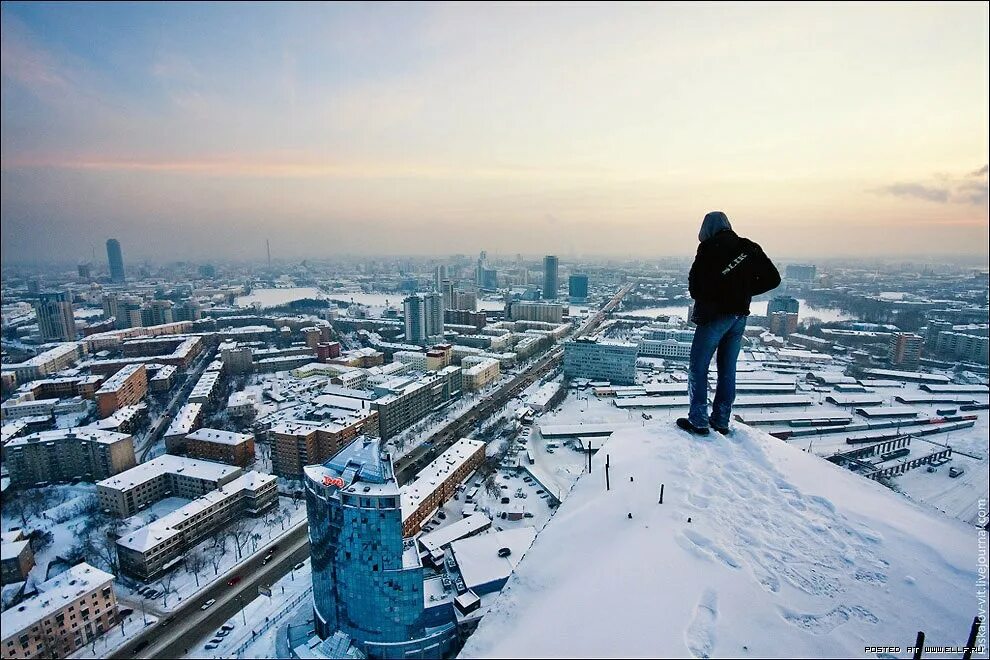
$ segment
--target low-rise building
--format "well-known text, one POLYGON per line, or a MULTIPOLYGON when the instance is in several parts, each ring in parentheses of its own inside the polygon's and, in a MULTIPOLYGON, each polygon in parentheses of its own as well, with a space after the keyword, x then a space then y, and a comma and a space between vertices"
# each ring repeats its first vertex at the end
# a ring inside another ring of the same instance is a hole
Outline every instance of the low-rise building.
POLYGON ((22 530, 10 531, 0 534, 0 584, 8 584, 25 581, 31 569, 35 564, 33 552, 31 548, 29 539, 25 536, 22 530))
POLYGON ((5 365, 15 373, 17 382, 23 383, 45 377, 73 365, 84 356, 83 344, 78 342, 65 342, 23 362, 5 365))
POLYGON ((55 577, 38 585, 36 595, 3 612, 3 637, 0 643, 3 658, 65 658, 116 626, 118 622, 117 601, 113 586, 114 575, 98 569, 86 563, 80 563, 55 577))
POLYGON ((191 392, 187 400, 190 403, 201 403, 208 407, 216 402, 221 390, 221 373, 218 371, 204 371, 191 392))
POLYGON ((416 475, 414 480, 401 488, 401 496, 403 537, 409 537, 419 532, 423 521, 430 517, 436 509, 451 498, 460 484, 481 465, 485 457, 485 445, 484 441, 462 438, 455 443, 416 475))
POLYGON ((165 435, 166 451, 173 454, 185 451, 185 437, 190 433, 201 426, 203 414, 203 403, 187 403, 181 407, 167 429, 165 435))
POLYGON ((255 460, 255 444, 253 436, 249 434, 206 428, 201 428, 185 436, 187 456, 193 458, 216 461, 244 468, 255 460))
POLYGON ((96 393, 96 399, 99 416, 104 419, 121 407, 138 403, 146 395, 148 388, 147 370, 144 364, 133 364, 125 367, 106 380, 96 393))
POLYGON ((58 377, 36 380, 26 384, 20 388, 19 392, 29 393, 33 399, 41 399, 71 397, 79 396, 86 399, 94 399, 97 391, 103 383, 103 377, 96 375, 78 376, 58 377))
POLYGON ((198 496, 191 502, 143 527, 123 535, 117 541, 116 547, 122 573, 144 581, 154 580, 180 563, 187 549, 191 548, 213 531, 244 515, 257 517, 278 503, 277 480, 275 476, 252 471, 236 477, 198 496))
POLYGON ((162 365, 157 371, 149 380, 149 389, 155 394, 167 392, 176 384, 178 377, 178 368, 173 365, 162 365))
POLYGON ((193 499, 212 491, 240 476, 244 472, 240 468, 224 464, 165 454, 97 483, 97 496, 102 509, 120 517, 127 517, 166 497, 175 496, 193 499))
POLYGON ((132 435, 96 429, 77 428, 43 431, 9 440, 3 448, 3 458, 10 474, 11 483, 16 486, 30 486, 45 483, 56 483, 79 479, 87 481, 95 481, 107 478, 132 468, 136 463, 132 435))
POLYGON ((475 391, 483 389, 493 382, 497 381, 500 375, 500 364, 498 360, 493 358, 465 357, 462 361, 462 376, 464 389, 468 391, 475 391))

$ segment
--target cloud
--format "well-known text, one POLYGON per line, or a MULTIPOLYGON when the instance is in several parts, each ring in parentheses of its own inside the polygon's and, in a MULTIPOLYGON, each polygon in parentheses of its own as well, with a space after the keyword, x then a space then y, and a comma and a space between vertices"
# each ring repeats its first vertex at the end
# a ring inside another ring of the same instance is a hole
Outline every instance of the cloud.
POLYGON ((944 204, 963 204, 979 206, 988 204, 988 164, 962 177, 942 174, 934 177, 938 183, 922 182, 903 182, 888 185, 872 190, 877 194, 906 198, 912 198, 944 204))
POLYGON ((944 203, 949 201, 949 193, 946 189, 929 186, 917 183, 900 183, 881 187, 877 192, 883 194, 887 194, 899 197, 909 197, 944 203))

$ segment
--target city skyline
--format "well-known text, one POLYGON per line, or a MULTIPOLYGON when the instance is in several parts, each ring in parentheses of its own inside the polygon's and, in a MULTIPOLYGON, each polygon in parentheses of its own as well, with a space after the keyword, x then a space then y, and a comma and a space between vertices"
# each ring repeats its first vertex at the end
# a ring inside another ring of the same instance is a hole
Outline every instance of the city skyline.
POLYGON ((795 257, 831 256, 987 253, 987 5, 740 6, 546 5, 252 5, 248 11, 217 5, 56 5, 6 3, 3 7, 3 261, 85 261, 109 237, 118 237, 132 261, 164 256, 263 259, 265 238, 283 259, 353 254, 435 254, 439 236, 450 253, 515 252, 520 242, 537 254, 690 255, 704 213, 724 209, 741 234, 760 240, 770 253, 795 257))

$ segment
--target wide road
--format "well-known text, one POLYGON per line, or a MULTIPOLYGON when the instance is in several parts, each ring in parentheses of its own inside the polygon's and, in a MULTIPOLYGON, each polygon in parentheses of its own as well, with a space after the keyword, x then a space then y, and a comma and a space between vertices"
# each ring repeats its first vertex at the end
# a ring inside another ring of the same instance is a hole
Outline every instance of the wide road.
MULTIPOLYGON (((203 640, 208 639, 221 625, 229 620, 238 627, 242 626, 242 620, 234 616, 257 596, 259 586, 270 586, 290 571, 294 565, 309 557, 308 525, 303 521, 277 541, 278 549, 271 560, 263 565, 263 554, 272 544, 265 545, 246 562, 217 578, 213 584, 207 587, 182 606, 106 657, 113 658, 177 658, 203 640), (241 576, 241 580, 236 586, 228 586, 227 581, 236 575, 241 576), (208 599, 216 599, 216 603, 206 610, 199 609, 208 599)), ((199 648, 201 654, 206 652, 199 648)))
MULTIPOLYGON (((488 417, 508 403, 508 401, 561 364, 564 350, 561 345, 555 345, 548 353, 499 389, 467 410, 459 417, 439 429, 422 444, 394 463, 395 472, 398 483, 402 485, 412 480, 420 469, 438 456, 460 438, 467 436, 477 421, 488 417)), ((574 332, 573 337, 580 337, 596 329, 606 317, 636 285, 631 283, 622 287, 605 306, 593 316, 582 323, 574 332)))

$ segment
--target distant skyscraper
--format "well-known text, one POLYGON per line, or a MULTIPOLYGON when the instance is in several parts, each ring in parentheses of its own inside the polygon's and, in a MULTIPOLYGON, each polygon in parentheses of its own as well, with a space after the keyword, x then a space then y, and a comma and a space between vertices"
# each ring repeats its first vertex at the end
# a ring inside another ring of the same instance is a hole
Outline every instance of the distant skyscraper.
POLYGON ((454 287, 452 282, 447 279, 441 280, 440 290, 442 301, 442 305, 445 310, 454 308, 453 306, 454 292, 454 287))
POLYGON ((813 265, 807 265, 791 264, 786 267, 785 274, 785 279, 795 282, 808 283, 814 282, 817 268, 813 265))
POLYGON ((777 312, 781 312, 797 314, 799 313, 800 304, 798 300, 789 296, 774 296, 768 304, 767 313, 768 317, 777 312))
POLYGON ((543 298, 548 299, 556 299, 559 284, 558 279, 558 258, 553 255, 548 255, 544 257, 544 275, 543 298))
POLYGON ((571 302, 582 303, 586 301, 588 296, 588 276, 583 274, 573 274, 569 276, 568 285, 568 294, 571 302))
POLYGON ((448 278, 446 265, 437 265, 434 269, 434 290, 442 293, 443 289, 442 290, 443 282, 448 278))
POLYGON ((67 292, 46 292, 40 294, 34 306, 37 318, 40 335, 43 341, 74 341, 76 337, 76 328, 74 320, 71 294, 67 292))
POLYGON ((405 330, 406 342, 421 345, 441 341, 443 337, 443 302, 440 293, 410 295, 404 301, 405 330))
POLYGON ((324 464, 304 467, 307 511, 312 562, 314 628, 321 638, 337 636, 344 651, 353 643, 369 658, 446 657, 456 636, 456 627, 452 608, 439 620, 428 620, 424 595, 424 570, 414 539, 403 539, 402 496, 394 475, 390 457, 382 451, 380 439, 361 436, 324 464))
POLYGON ((91 263, 80 263, 77 267, 78 274, 80 281, 88 282, 91 278, 91 263))
POLYGON ((497 279, 497 270, 493 268, 482 268, 482 281, 480 287, 482 289, 493 291, 498 288, 497 279))
POLYGON ((117 239, 108 239, 106 244, 109 266, 110 277, 112 282, 125 282, 125 273, 124 266, 120 244, 117 239))

